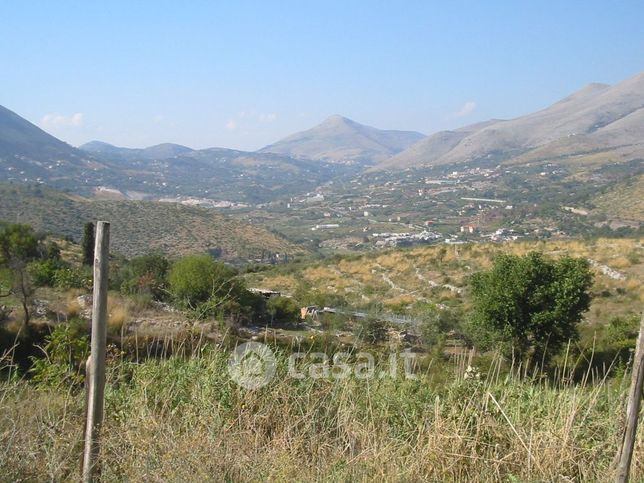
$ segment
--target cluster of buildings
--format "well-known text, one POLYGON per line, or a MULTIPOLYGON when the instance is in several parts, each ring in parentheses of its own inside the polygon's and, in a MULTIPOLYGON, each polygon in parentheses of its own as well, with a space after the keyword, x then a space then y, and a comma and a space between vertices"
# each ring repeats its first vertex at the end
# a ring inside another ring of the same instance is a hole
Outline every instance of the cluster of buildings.
POLYGON ((373 233, 371 237, 380 239, 376 242, 376 246, 381 247, 390 247, 405 246, 414 244, 435 242, 442 239, 442 235, 426 230, 419 233, 373 233))
POLYGON ((178 196, 180 197, 168 198, 162 198, 157 201, 164 202, 177 203, 188 206, 223 209, 234 209, 247 208, 249 204, 235 202, 224 200, 215 200, 206 198, 186 197, 178 196))

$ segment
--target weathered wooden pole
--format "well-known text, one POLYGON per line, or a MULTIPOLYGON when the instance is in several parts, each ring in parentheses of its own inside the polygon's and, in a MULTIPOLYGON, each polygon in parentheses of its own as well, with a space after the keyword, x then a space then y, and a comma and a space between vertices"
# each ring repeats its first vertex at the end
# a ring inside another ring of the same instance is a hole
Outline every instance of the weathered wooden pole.
POLYGON ((628 482, 630 469, 636 438, 638 420, 643 393, 644 381, 644 314, 643 312, 640 324, 639 335, 637 340, 635 353, 633 362, 631 386, 629 391, 626 418, 626 427, 624 433, 622 444, 618 451, 617 460, 616 482, 620 483, 624 483, 628 482))
POLYGON ((89 482, 96 481, 99 473, 98 459, 99 455, 99 437, 101 425, 103 420, 104 400, 107 321, 108 266, 109 258, 109 238, 110 226, 108 222, 98 221, 96 229, 93 278, 93 300, 91 342, 91 352, 87 365, 87 400, 82 471, 82 482, 89 482))

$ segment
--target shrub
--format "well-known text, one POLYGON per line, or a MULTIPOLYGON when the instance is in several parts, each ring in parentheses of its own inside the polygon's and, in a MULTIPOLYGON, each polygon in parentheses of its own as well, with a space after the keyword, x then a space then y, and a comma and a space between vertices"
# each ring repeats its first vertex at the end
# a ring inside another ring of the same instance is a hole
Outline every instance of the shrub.
POLYGON ((76 288, 91 288, 91 278, 90 271, 88 270, 73 268, 68 267, 56 270, 53 277, 53 285, 57 288, 67 289, 76 288))
POLYGON ((297 323, 300 319, 300 309, 296 303, 292 299, 285 297, 273 297, 267 301, 267 311, 271 319, 271 322, 288 323, 297 323))
POLYGON ((47 385, 58 385, 63 384, 80 385, 84 380, 84 375, 82 367, 87 358, 89 351, 89 337, 82 335, 82 321, 78 319, 72 319, 66 324, 60 325, 54 329, 50 335, 45 338, 44 357, 40 358, 35 357, 31 358, 33 365, 30 371, 35 381, 47 385))
POLYGON ((354 330, 356 338, 363 343, 370 344, 375 344, 384 341, 387 337, 387 330, 388 328, 384 321, 373 315, 369 315, 358 319, 355 325, 355 329, 354 330))
POLYGON ((62 260, 54 258, 49 258, 47 259, 33 262, 29 264, 28 269, 32 282, 37 286, 54 286, 56 282, 56 271, 69 267, 62 260))
POLYGON ((170 291, 177 301, 181 304, 188 307, 194 307, 207 301, 214 296, 223 297, 232 290, 231 278, 237 273, 232 269, 206 255, 197 255, 182 258, 175 262, 170 271, 168 279, 170 291))
POLYGON ((639 328, 639 316, 635 315, 623 317, 613 317, 606 326, 604 326, 603 342, 611 346, 621 348, 634 348, 639 328))
POLYGON ((237 272, 233 269, 207 256, 187 256, 175 262, 169 272, 168 281, 169 290, 178 306, 185 309, 189 309, 196 318, 203 318, 211 316, 222 317, 231 317, 241 320, 262 319, 265 315, 265 301, 261 295, 254 294, 245 289, 241 281, 236 278, 237 272))
POLYGON ((120 278, 121 278, 120 289, 121 293, 129 295, 144 295, 149 294, 156 300, 163 300, 167 294, 167 280, 169 265, 168 261, 163 255, 153 254, 134 258, 121 269, 120 278))
POLYGON ((460 330, 458 316, 452 310, 446 309, 441 310, 433 305, 425 308, 419 317, 422 321, 420 327, 420 333, 422 341, 427 347, 440 347, 445 341, 449 332, 454 331, 460 336, 460 330))
POLYGON ((553 261, 536 252, 531 252, 524 256, 502 255, 496 259, 491 270, 475 274, 471 281, 474 306, 472 327, 476 343, 484 349, 497 345, 508 355, 512 352, 520 358, 532 355, 536 361, 545 360, 545 352, 553 356, 568 340, 578 338, 577 327, 583 313, 589 308, 591 297, 589 292, 593 279, 587 259, 566 257, 553 261))

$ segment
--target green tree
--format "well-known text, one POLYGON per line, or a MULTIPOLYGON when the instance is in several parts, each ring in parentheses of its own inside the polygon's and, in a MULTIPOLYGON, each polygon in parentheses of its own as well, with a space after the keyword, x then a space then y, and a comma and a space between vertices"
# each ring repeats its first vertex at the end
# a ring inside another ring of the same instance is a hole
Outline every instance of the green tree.
POLYGON ((264 297, 249 292, 237 277, 237 271, 229 267, 207 255, 197 255, 181 258, 172 265, 168 277, 169 290, 177 304, 181 307, 192 310, 197 317, 216 316, 227 316, 236 320, 263 316, 265 309, 264 297))
POLYGON ((184 257, 176 261, 170 270, 168 277, 169 288, 172 294, 179 303, 188 307, 193 307, 208 300, 214 296, 224 297, 232 291, 231 279, 236 274, 235 270, 226 266, 222 263, 217 262, 208 255, 195 255, 184 257))
POLYGON ((121 293, 132 295, 143 295, 150 296, 157 300, 162 300, 166 294, 166 290, 169 266, 169 262, 163 255, 157 254, 151 254, 134 258, 123 267, 120 276, 122 280, 120 287, 121 293))
POLYGON ((82 257, 82 261, 83 265, 92 266, 94 262, 95 238, 95 233, 94 224, 91 222, 87 222, 84 226, 83 236, 81 242, 82 257))
POLYGON ((267 303, 267 311, 270 317, 271 322, 286 323, 294 323, 300 321, 300 307, 291 298, 281 297, 274 297, 269 299, 267 303))
POLYGON ((9 269, 11 276, 11 287, 3 293, 0 293, 1 298, 12 295, 18 298, 22 306, 24 314, 23 326, 27 328, 30 321, 30 313, 29 308, 34 290, 27 267, 30 262, 39 256, 39 240, 32 228, 28 225, 16 224, 2 224, 0 228, 0 266, 9 269))
POLYGON ((474 305, 472 324, 474 340, 480 348, 487 349, 493 346, 500 347, 506 355, 513 354, 522 360, 530 356, 535 363, 547 362, 546 355, 550 357, 557 353, 567 341, 578 337, 577 325, 590 304, 591 296, 589 292, 593 279, 587 259, 566 257, 553 261, 534 251, 524 256, 502 255, 497 258, 489 271, 477 273, 472 277, 471 286, 474 305))

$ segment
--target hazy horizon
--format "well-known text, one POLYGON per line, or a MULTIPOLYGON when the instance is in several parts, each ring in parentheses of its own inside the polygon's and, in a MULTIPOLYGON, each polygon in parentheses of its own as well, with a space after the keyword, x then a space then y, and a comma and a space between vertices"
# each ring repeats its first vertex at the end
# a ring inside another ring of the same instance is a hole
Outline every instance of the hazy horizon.
POLYGON ((75 147, 94 139, 125 147, 142 147, 168 142, 199 148, 218 146, 253 151, 295 132, 310 128, 335 113, 380 129, 414 130, 426 134, 493 118, 512 118, 543 108, 592 82, 615 84, 644 70, 644 37, 639 24, 644 12, 644 5, 634 2, 606 5, 602 3, 517 5, 512 2, 430 4, 415 2, 404 5, 374 5, 366 2, 311 4, 281 1, 278 7, 261 2, 239 2, 233 5, 190 4, 189 8, 169 3, 141 2, 133 5, 118 1, 107 6, 58 1, 54 4, 27 3, 0 7, 4 21, 0 59, 4 65, 1 104, 75 147))

